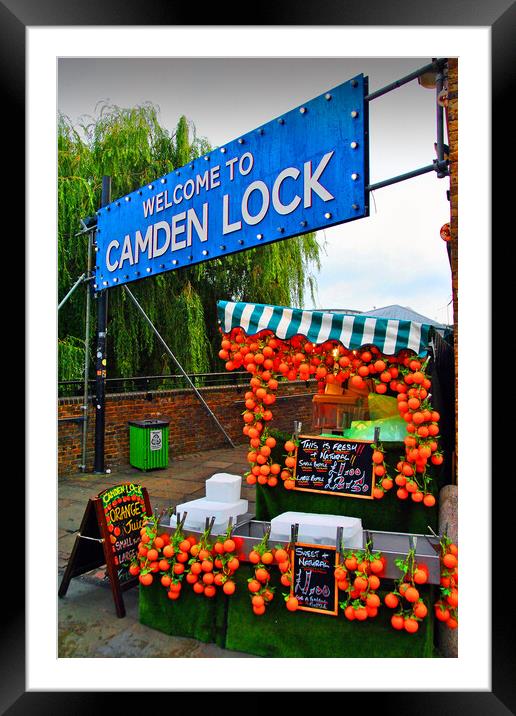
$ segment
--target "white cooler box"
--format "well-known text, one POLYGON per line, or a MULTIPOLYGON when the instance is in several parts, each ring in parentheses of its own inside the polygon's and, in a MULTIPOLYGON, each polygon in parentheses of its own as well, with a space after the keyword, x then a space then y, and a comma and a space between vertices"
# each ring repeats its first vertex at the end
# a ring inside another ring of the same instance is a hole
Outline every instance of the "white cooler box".
MULTIPOLYGON (((212 534, 217 534, 227 529, 230 517, 233 517, 233 526, 236 522, 238 516, 246 513, 248 509, 248 501, 244 499, 240 499, 233 502, 225 502, 210 500, 205 497, 176 506, 176 513, 182 515, 186 510, 187 514, 183 528, 202 532, 204 531, 206 518, 216 517, 212 530, 212 534)), ((170 525, 174 526, 178 519, 173 515, 170 521, 170 525)))
POLYGON ((241 493, 242 477, 239 475, 234 475, 226 473, 217 473, 205 481, 205 494, 207 499, 213 501, 229 503, 234 503, 240 500, 241 493))
POLYGON ((296 512, 284 512, 272 519, 270 538, 271 543, 277 542, 286 543, 290 541, 292 524, 299 524, 298 541, 313 544, 321 544, 331 546, 336 546, 337 527, 343 527, 343 541, 344 549, 363 549, 363 532, 361 519, 352 517, 332 515, 296 512))

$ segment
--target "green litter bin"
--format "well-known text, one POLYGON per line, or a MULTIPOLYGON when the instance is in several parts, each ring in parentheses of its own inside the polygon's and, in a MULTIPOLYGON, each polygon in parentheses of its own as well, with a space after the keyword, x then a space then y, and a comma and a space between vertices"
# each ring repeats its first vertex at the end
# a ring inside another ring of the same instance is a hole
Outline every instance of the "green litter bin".
POLYGON ((144 470, 148 470, 158 468, 164 468, 168 466, 168 453, 169 421, 150 419, 129 422, 129 442, 130 452, 129 461, 132 466, 144 470))

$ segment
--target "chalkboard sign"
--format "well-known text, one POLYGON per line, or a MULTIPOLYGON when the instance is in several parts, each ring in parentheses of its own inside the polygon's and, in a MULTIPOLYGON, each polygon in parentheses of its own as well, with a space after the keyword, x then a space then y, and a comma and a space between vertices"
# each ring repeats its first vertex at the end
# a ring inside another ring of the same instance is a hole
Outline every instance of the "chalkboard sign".
POLYGON ((140 485, 130 483, 119 485, 109 488, 98 495, 98 499, 102 507, 102 526, 106 534, 111 552, 110 557, 117 572, 118 581, 122 583, 135 579, 128 571, 131 561, 136 557, 137 547, 141 537, 140 532, 146 518, 147 511, 143 489, 140 485))
POLYGON ((139 579, 129 574, 129 566, 137 552, 137 546, 140 540, 140 531, 146 519, 152 512, 147 490, 139 484, 126 483, 107 488, 96 497, 89 499, 73 549, 58 592, 60 598, 65 595, 71 579, 98 567, 106 565, 118 617, 126 616, 121 591, 136 585, 139 579))
POLYGON ((372 457, 373 453, 373 443, 369 441, 348 440, 342 437, 310 436, 300 436, 295 456, 296 462, 294 474, 295 485, 294 489, 340 496, 373 499, 374 477, 372 457))
POLYGON ((335 547, 299 543, 295 543, 291 552, 292 575, 291 596, 297 597, 299 610, 311 611, 336 616, 338 612, 338 591, 334 574, 335 569, 338 564, 338 554, 335 547))

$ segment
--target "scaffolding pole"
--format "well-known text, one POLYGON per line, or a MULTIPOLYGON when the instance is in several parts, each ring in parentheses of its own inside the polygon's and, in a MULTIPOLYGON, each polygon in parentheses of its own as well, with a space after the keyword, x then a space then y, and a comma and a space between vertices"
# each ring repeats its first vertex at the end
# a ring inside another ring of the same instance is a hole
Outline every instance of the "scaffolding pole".
POLYGON ((178 360, 175 356, 153 324, 152 322, 127 285, 123 285, 124 289, 143 316, 153 331, 177 366, 191 387, 197 397, 228 441, 231 447, 235 448, 235 445, 217 418, 193 383, 190 378, 184 370, 178 360))

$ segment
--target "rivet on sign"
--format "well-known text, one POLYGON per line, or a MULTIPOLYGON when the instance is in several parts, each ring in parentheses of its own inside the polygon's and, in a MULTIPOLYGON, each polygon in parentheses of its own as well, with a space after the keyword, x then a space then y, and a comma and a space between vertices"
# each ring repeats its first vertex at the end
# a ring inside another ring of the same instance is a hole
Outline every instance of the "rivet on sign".
POLYGON ((94 284, 93 288, 94 286, 95 290, 97 288, 97 284, 94 284))
POLYGON ((148 188, 151 190, 154 188, 152 184, 148 185, 148 188))
POLYGON ((282 233, 284 232, 284 228, 283 227, 279 227, 277 228, 278 232, 282 233))
POLYGON ((138 193, 140 195, 142 195, 142 190, 139 190, 138 193))
POLYGON ((177 265, 178 262, 175 258, 173 261, 172 259, 172 264, 175 265, 177 265))
POLYGON ((209 161, 209 156, 207 155, 205 155, 204 158, 205 161, 209 161))
POLYGON ((107 209, 108 213, 110 211, 110 207, 108 205, 107 209))
POLYGON ((354 142, 351 142, 350 146, 352 149, 356 149, 358 147, 358 143, 356 141, 352 141, 354 142))
POLYGON ((126 202, 130 202, 131 201, 131 197, 130 196, 126 196, 125 199, 126 202))
POLYGON ((303 114, 307 112, 307 111, 306 107, 301 107, 299 111, 300 111, 301 114, 303 114))
POLYGON ((238 141, 239 144, 243 144, 244 143, 244 139, 243 138, 239 138, 238 141))
POLYGON ((160 264, 159 267, 159 268, 163 269, 164 268, 164 264, 160 264))
POLYGON ((324 215, 326 219, 330 219, 332 216, 333 215, 329 212, 325 213, 324 215))
POLYGON ((299 225, 303 227, 307 225, 307 221, 303 220, 299 223, 301 224, 299 225))
POLYGON ((332 95, 330 93, 326 93, 328 94, 325 94, 325 99, 328 101, 332 99, 332 95))
POLYGON ((164 178, 163 178, 160 180, 162 184, 165 184, 166 183, 166 179, 164 178))
POLYGON ((194 166, 193 162, 190 166, 190 167, 193 171, 194 168, 194 166))
POLYGON ((358 86, 358 84, 357 80, 353 79, 351 82, 351 86, 354 88, 358 86))
POLYGON ((259 240, 263 238, 263 234, 257 234, 257 239, 259 239, 259 240))
POLYGON ((360 176, 356 173, 352 173, 351 175, 351 179, 354 181, 356 181, 359 177, 360 176))
POLYGON ((203 250, 202 253, 205 256, 207 256, 209 252, 207 250, 203 250))
POLYGON ((120 206, 120 202, 118 200, 116 203, 116 206, 120 206))
POLYGON ((239 242, 238 243, 239 245, 243 245, 244 243, 245 242, 241 239, 237 241, 239 242))
POLYGON ((129 275, 124 275, 124 279, 127 279, 125 280, 129 279, 129 275))
POLYGON ((354 210, 358 210, 359 208, 358 204, 352 204, 352 209, 354 210))
POLYGON ((148 266, 146 270, 149 274, 151 272, 151 268, 149 267, 148 266))
POLYGON ((264 134, 264 130, 263 128, 259 128, 257 131, 258 134, 262 135, 264 134))
POLYGON ((192 260, 193 257, 190 255, 186 258, 189 260, 192 260))
POLYGON ((108 284, 108 281, 104 281, 103 284, 105 286, 109 285, 108 284))
POLYGON ((118 282, 118 278, 114 277, 116 278, 113 278, 113 282, 115 283, 118 282))
POLYGON ((176 173, 177 176, 180 176, 180 172, 178 170, 176 173))
POLYGON ((98 252, 99 251, 99 247, 97 246, 95 246, 95 252, 98 252))
POLYGON ((278 122, 283 125, 285 122, 286 121, 282 118, 280 118, 279 117, 278 122))
POLYGON ((220 149, 221 153, 225 153, 226 152, 226 148, 223 147, 220 149))
POLYGON ((351 113, 351 117, 353 118, 357 118, 358 116, 358 111, 354 110, 351 113))
POLYGON ((227 248, 226 247, 225 245, 220 245, 219 249, 223 251, 227 248))
POLYGON ((95 213, 99 216, 100 216, 100 212, 101 214, 100 210, 95 213))
POLYGON ((140 271, 135 271, 135 275, 138 276, 140 275, 140 271))

